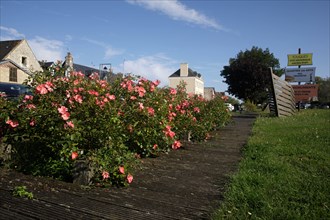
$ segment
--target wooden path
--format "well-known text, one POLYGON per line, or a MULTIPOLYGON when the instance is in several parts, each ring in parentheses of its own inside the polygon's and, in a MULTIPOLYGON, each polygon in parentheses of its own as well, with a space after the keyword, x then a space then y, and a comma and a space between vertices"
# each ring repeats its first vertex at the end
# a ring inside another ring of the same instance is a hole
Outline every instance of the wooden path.
POLYGON ((212 212, 218 208, 229 180, 229 175, 236 171, 241 157, 241 150, 251 133, 252 125, 256 116, 244 114, 233 118, 233 122, 224 128, 212 133, 212 138, 207 142, 191 144, 186 144, 183 149, 175 151, 157 158, 144 159, 140 170, 134 174, 134 181, 128 188, 92 189, 85 189, 79 186, 46 178, 28 176, 0 168, 0 219, 106 219, 210 219, 212 212), (25 185, 28 191, 33 193, 35 199, 31 200, 24 198, 13 197, 12 193, 13 187, 25 185))

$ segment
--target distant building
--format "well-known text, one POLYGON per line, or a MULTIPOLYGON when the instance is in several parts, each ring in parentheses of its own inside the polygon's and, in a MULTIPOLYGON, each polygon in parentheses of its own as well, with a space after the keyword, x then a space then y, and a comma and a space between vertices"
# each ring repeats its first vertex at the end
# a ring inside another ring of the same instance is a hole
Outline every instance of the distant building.
POLYGON ((169 77, 169 86, 172 88, 176 88, 180 83, 182 80, 186 85, 186 89, 187 93, 195 94, 199 95, 204 96, 204 82, 202 78, 201 74, 198 73, 189 68, 187 63, 183 63, 181 64, 180 65, 180 69, 179 69, 171 75, 169 77))
MULTIPOLYGON (((73 55, 69 52, 68 52, 64 62, 61 63, 61 67, 65 68, 66 70, 66 76, 69 76, 71 71, 79 72, 83 73, 86 77, 88 77, 93 73, 98 73, 100 77, 100 79, 110 81, 108 82, 113 82, 119 75, 117 77, 117 74, 113 74, 111 68, 99 69, 87 66, 74 63, 73 59, 73 55)), ((51 62, 41 61, 40 63, 43 69, 46 70, 50 70, 48 69, 55 66, 55 62, 51 62)))
MULTIPOLYGON (((60 66, 66 69, 66 75, 68 76, 71 71, 80 72, 87 76, 87 77, 91 75, 93 73, 100 73, 99 69, 78 64, 74 63, 72 54, 69 52, 68 51, 66 58, 65 56, 65 61, 60 64, 60 66)), ((48 70, 56 65, 56 63, 54 62, 40 61, 40 64, 44 70, 48 70)), ((106 71, 102 71, 100 72, 105 72, 106 71)))
POLYGON ((43 71, 39 63, 32 50, 25 39, 22 40, 18 40, 0 41, 0 82, 18 83, 20 84, 24 82, 28 77, 30 75, 37 71, 43 71))
POLYGON ((204 90, 204 99, 208 101, 214 99, 216 94, 215 88, 213 87, 205 87, 204 90))

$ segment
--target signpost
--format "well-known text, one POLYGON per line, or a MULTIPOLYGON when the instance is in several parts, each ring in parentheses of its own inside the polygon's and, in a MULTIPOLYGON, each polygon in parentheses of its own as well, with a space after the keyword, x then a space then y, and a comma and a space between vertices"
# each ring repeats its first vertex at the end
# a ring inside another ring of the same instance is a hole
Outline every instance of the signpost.
POLYGON ((290 82, 298 82, 298 85, 292 85, 295 95, 295 101, 298 102, 298 110, 300 110, 300 102, 306 102, 317 101, 318 97, 318 85, 314 84, 315 82, 315 67, 301 68, 301 66, 309 65, 313 65, 312 58, 313 53, 306 53, 302 54, 300 47, 298 50, 298 54, 288 54, 288 66, 298 66, 298 68, 291 68, 285 69, 285 81, 290 82), (310 83, 310 84, 301 85, 301 82, 310 83))
POLYGON ((292 85, 292 87, 294 91, 295 97, 295 101, 298 102, 306 102, 317 101, 318 99, 318 85, 316 84, 307 84, 303 85, 292 85))
POLYGON ((306 68, 286 68, 285 71, 285 81, 290 82, 314 82, 315 80, 315 73, 316 67, 308 67, 306 68))
POLYGON ((289 54, 288 57, 288 66, 295 66, 308 65, 312 65, 312 53, 300 54, 300 53, 298 54, 289 54))

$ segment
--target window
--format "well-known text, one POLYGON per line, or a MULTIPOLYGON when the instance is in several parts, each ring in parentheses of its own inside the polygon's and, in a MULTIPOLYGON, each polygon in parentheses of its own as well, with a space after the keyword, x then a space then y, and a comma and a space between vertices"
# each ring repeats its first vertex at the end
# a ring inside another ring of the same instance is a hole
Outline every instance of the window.
POLYGON ((26 67, 27 65, 27 57, 22 57, 22 65, 26 67))
POLYGON ((13 82, 17 82, 17 68, 10 68, 9 79, 9 81, 13 82))

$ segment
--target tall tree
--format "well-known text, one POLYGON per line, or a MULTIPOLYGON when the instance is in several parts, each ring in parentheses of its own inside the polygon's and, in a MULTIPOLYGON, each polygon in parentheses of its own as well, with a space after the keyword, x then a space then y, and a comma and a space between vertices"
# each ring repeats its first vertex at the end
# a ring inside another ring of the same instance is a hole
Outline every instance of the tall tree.
MULTIPOLYGON (((279 61, 269 50, 268 48, 265 50, 253 46, 251 50, 241 51, 237 54, 236 58, 230 58, 229 62, 229 66, 224 66, 221 72, 220 76, 224 77, 224 82, 228 84, 228 88, 227 92, 235 96, 240 99, 249 100, 255 103, 263 102, 267 97, 266 89, 270 84, 269 67, 279 69, 280 66, 279 61)), ((283 71, 277 70, 276 69, 275 74, 279 76, 283 74, 283 71)))

